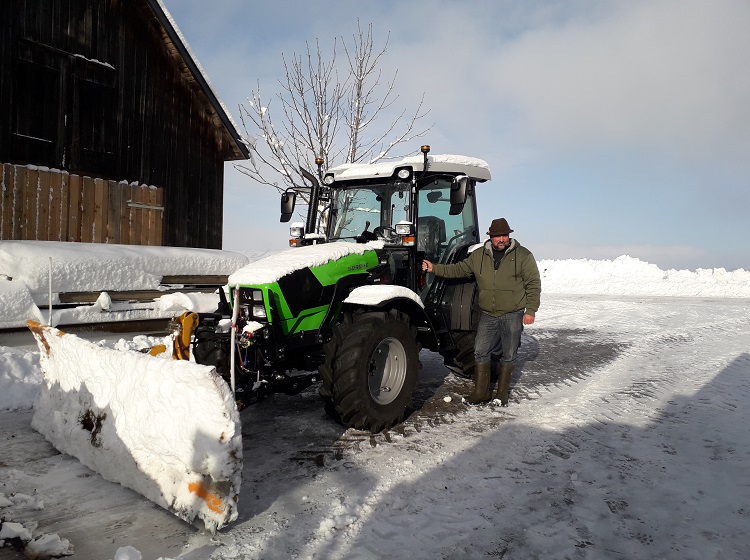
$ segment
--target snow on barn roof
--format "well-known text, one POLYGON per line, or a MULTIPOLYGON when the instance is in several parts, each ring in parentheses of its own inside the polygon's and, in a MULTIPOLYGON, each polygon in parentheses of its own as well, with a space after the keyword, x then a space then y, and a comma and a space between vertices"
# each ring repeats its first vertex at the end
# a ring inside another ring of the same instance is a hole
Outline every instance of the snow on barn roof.
POLYGON ((227 130, 232 139, 236 149, 232 151, 238 156, 234 159, 249 159, 249 152, 247 142, 239 132, 239 129, 224 104, 215 92, 208 77, 170 13, 167 9, 162 0, 148 0, 149 5, 162 26, 166 34, 166 38, 176 51, 171 54, 176 54, 185 64, 187 72, 185 72, 187 79, 197 84, 204 93, 215 110, 215 121, 227 130))
MULTIPOLYGON (((424 167, 424 159, 422 155, 417 156, 409 156, 397 161, 390 161, 371 164, 343 164, 330 169, 329 172, 333 173, 336 180, 347 180, 374 177, 391 177, 397 167, 411 166, 414 171, 422 171, 424 167)), ((462 173, 479 181, 488 181, 491 177, 489 166, 486 161, 473 157, 449 154, 428 155, 428 170, 432 172, 439 172, 462 173)))

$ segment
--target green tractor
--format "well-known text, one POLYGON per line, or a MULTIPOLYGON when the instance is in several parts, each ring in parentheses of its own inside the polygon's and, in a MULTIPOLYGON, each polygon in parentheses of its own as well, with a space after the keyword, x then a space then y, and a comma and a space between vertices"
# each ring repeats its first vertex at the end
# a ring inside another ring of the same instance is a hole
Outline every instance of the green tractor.
MULTIPOLYGON (((235 389, 238 400, 246 404, 271 392, 295 393, 318 381, 327 410, 346 426, 376 433, 403 421, 409 411, 418 377, 420 349, 424 348, 442 354, 446 366, 458 375, 471 378, 474 368, 473 345, 477 319, 474 281, 447 280, 422 273, 422 259, 448 264, 463 259, 480 240, 475 193, 476 184, 490 179, 489 167, 480 159, 449 155, 429 155, 429 146, 422 146, 422 154, 391 163, 341 165, 315 175, 302 171, 310 186, 305 188, 309 206, 306 223, 292 223, 290 249, 255 261, 231 275, 217 314, 201 314, 193 339, 193 353, 198 363, 214 365, 235 389)), ((283 192, 281 222, 290 221, 300 189, 283 192)))

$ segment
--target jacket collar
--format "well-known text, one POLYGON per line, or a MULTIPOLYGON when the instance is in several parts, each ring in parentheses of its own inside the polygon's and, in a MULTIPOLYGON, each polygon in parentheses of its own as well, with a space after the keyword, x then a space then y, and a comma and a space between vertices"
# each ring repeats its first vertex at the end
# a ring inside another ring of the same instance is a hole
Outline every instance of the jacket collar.
MULTIPOLYGON (((493 251, 491 241, 487 240, 484 244, 484 251, 491 256, 493 251)), ((513 250, 517 247, 517 243, 515 239, 511 237, 510 244, 506 251, 506 254, 513 250)))

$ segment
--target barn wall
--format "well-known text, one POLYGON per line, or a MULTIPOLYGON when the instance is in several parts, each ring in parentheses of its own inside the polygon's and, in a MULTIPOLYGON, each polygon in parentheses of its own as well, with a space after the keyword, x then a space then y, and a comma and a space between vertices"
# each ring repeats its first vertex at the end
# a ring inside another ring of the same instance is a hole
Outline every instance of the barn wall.
POLYGON ((164 190, 163 241, 164 245, 221 248, 224 162, 228 158, 225 132, 216 126, 216 112, 190 76, 145 0, 6 0, 0 8, 0 33, 0 103, 9 109, 0 119, 0 162, 39 165, 110 181, 153 185, 164 190))
POLYGON ((109 181, 42 167, 0 164, 0 240, 30 240, 107 243, 162 246, 163 220, 163 189, 143 184, 109 181))

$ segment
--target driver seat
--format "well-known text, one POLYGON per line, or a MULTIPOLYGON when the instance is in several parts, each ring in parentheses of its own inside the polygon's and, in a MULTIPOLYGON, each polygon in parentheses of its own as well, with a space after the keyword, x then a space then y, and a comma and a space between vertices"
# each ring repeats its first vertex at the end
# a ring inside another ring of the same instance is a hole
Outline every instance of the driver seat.
POLYGON ((418 218, 417 225, 417 251, 424 251, 425 257, 429 260, 434 260, 438 257, 440 252, 440 244, 446 242, 446 229, 444 220, 434 216, 423 216, 418 218))

